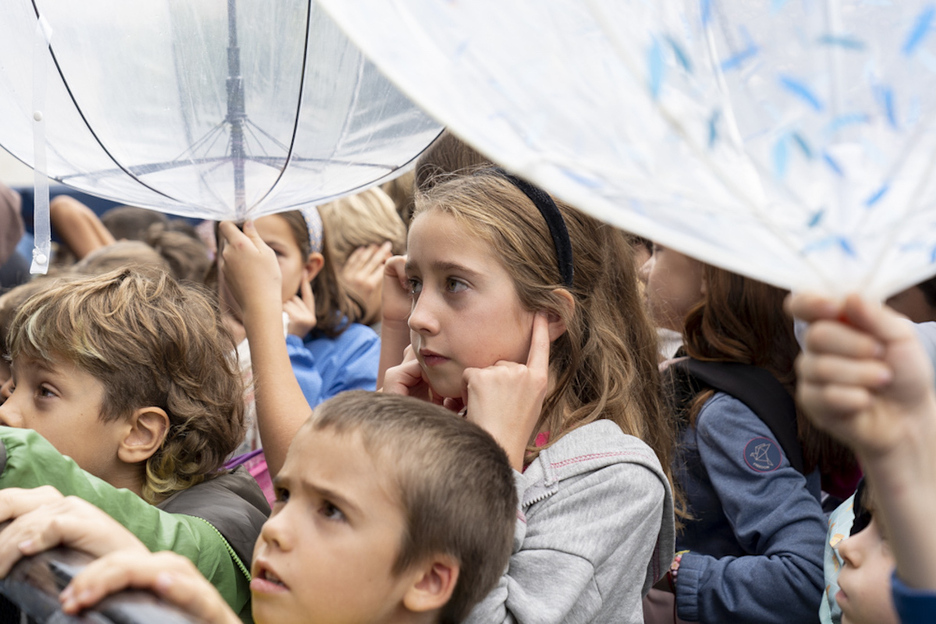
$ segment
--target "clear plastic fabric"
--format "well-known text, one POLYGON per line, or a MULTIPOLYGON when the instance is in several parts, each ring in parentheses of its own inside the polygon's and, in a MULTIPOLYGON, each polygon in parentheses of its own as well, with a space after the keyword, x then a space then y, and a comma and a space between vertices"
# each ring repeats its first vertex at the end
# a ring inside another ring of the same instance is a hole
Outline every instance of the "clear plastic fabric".
POLYGON ((0 3, 0 145, 32 167, 41 149, 34 149, 34 79, 44 80, 43 126, 47 176, 84 191, 125 203, 181 215, 217 219, 255 217, 337 197, 396 176, 437 136, 442 127, 417 108, 377 71, 316 4, 308 0, 149 0, 143 3, 120 0, 10 0, 0 3), (33 62, 38 14, 47 22, 50 33, 47 63, 33 62))
POLYGON ((442 2, 437 0, 320 0, 320 4, 389 78, 422 107, 481 152, 596 217, 716 265, 787 288, 839 293, 853 289, 881 298, 936 273, 936 8, 930 0, 509 0, 442 2))

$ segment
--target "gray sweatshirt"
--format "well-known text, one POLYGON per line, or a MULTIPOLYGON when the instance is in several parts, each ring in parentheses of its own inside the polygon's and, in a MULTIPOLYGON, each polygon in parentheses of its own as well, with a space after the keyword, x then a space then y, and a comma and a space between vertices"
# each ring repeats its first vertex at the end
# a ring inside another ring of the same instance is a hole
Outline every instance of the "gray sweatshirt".
POLYGON ((642 598, 656 579, 666 573, 675 549, 673 503, 670 486, 653 451, 643 441, 623 433, 615 423, 601 419, 570 432, 541 453, 523 474, 515 473, 520 502, 512 555, 507 569, 496 588, 471 612, 466 622, 473 624, 505 622, 574 624, 588 622, 643 623, 642 598))

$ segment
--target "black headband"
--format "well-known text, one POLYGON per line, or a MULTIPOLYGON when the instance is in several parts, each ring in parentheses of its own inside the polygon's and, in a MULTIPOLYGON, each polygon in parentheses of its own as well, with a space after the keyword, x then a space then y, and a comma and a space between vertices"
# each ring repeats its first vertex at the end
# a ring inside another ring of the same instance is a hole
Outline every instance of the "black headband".
POLYGON ((497 172, 508 180, 526 195, 539 211, 547 224, 557 253, 559 271, 564 285, 570 289, 573 285, 574 268, 571 243, 565 222, 556 204, 549 194, 500 168, 495 168, 497 172))

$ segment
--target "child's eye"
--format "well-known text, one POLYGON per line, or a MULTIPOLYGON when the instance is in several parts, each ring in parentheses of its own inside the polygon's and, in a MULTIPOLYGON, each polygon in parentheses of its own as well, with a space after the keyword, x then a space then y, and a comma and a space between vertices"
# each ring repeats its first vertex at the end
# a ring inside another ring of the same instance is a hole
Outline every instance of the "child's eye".
POLYGON ((322 503, 320 513, 329 520, 338 521, 344 521, 345 517, 341 509, 326 501, 322 503))
POLYGON ((464 290, 468 287, 466 283, 458 279, 454 278, 448 278, 446 281, 446 290, 451 293, 460 292, 464 290))
POLYGON ((408 278, 407 281, 409 285, 410 293, 411 295, 416 296, 421 292, 422 286, 421 282, 419 280, 412 278, 408 278))
POLYGON ((288 502, 290 494, 288 489, 280 487, 276 487, 274 491, 275 495, 275 503, 284 503, 288 502))
POLYGON ((57 396, 54 390, 52 390, 48 385, 43 384, 38 387, 37 391, 37 395, 42 398, 51 398, 57 396))

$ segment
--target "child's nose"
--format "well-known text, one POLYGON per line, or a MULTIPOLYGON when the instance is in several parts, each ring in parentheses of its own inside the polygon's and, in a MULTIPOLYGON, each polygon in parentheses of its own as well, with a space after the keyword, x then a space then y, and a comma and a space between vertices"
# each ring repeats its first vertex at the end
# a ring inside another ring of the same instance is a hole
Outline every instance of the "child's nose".
POLYGON ((5 384, 0 392, 0 420, 0 425, 5 426, 22 428, 21 419, 18 413, 15 409, 15 399, 12 398, 12 392, 8 390, 7 384, 5 384))
POLYGON ((284 508, 275 513, 263 524, 259 539, 266 543, 268 547, 272 547, 282 551, 287 551, 291 549, 292 545, 289 536, 289 520, 283 512, 284 508))
POLYGON ((861 564, 862 558, 860 545, 860 541, 861 532, 853 536, 848 538, 840 542, 836 547, 845 564, 857 569, 861 564))
POLYGON ((433 334, 438 333, 439 325, 435 308, 435 303, 430 293, 426 293, 425 290, 414 300, 413 308, 408 320, 409 329, 420 333, 433 334))

